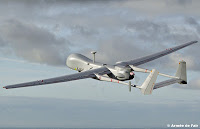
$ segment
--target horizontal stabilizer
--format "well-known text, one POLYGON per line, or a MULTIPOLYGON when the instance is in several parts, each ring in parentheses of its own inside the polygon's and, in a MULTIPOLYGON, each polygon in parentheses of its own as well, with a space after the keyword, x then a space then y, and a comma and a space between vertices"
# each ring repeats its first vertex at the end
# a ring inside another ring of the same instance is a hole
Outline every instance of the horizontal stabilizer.
POLYGON ((181 79, 177 79, 173 78, 174 79, 169 79, 155 84, 155 85, 153 89, 156 89, 166 86, 176 83, 180 83, 181 81, 181 79))
POLYGON ((187 75, 186 66, 186 62, 182 60, 183 61, 179 61, 179 65, 175 76, 181 79, 183 81, 178 82, 181 84, 187 84, 187 75))

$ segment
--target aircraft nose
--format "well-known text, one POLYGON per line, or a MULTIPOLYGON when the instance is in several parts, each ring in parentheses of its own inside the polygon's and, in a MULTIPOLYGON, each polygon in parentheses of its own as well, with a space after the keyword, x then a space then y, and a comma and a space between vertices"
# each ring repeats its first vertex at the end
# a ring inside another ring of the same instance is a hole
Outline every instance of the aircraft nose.
POLYGON ((74 58, 74 55, 72 54, 70 55, 69 55, 66 61, 66 65, 71 68, 73 66, 72 62, 74 58))

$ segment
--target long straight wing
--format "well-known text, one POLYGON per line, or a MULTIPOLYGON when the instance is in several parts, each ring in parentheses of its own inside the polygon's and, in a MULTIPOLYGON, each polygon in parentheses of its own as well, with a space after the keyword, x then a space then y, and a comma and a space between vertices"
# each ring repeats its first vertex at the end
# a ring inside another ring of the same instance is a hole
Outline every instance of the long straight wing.
POLYGON ((168 80, 157 83, 155 85, 153 89, 156 89, 166 86, 176 83, 179 83, 183 80, 179 79, 168 79, 168 80))
POLYGON ((192 41, 187 43, 171 48, 165 50, 151 55, 143 57, 133 60, 132 60, 126 62, 122 62, 115 65, 124 65, 122 66, 132 65, 137 66, 151 61, 161 57, 167 55, 176 51, 183 48, 196 43, 199 41, 192 41))
POLYGON ((103 75, 104 74, 108 74, 111 72, 105 67, 100 67, 102 68, 92 69, 94 70, 89 70, 87 71, 74 74, 63 76, 47 79, 42 80, 38 81, 34 81, 30 82, 17 84, 5 86, 4 88, 8 89, 15 88, 26 87, 40 85, 50 84, 54 83, 65 82, 75 80, 83 79, 88 78, 92 78, 96 77, 95 74, 103 75))

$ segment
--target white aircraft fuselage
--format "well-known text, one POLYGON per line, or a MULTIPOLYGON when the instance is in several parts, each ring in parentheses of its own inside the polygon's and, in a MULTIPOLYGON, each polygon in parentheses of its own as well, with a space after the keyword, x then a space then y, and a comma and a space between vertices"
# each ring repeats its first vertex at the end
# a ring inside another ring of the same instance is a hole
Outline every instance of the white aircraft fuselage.
POLYGON ((134 78, 134 74, 132 69, 128 66, 124 67, 126 66, 116 66, 105 64, 104 64, 97 62, 92 62, 94 61, 88 58, 83 55, 76 53, 75 54, 71 54, 68 58, 67 57, 66 64, 69 68, 80 72, 85 71, 92 69, 100 68, 100 67, 104 66, 108 68, 112 73, 107 75, 111 78, 116 79, 121 81, 130 80, 134 78))

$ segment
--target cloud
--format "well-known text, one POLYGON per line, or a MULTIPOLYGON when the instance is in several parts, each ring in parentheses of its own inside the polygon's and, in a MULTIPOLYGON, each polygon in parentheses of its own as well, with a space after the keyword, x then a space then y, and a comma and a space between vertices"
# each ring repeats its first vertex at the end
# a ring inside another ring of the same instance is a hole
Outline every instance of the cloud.
POLYGON ((3 41, 4 39, 7 43, 7 47, 12 49, 16 56, 20 57, 24 59, 32 62, 36 62, 48 64, 53 65, 64 65, 65 63, 65 58, 61 58, 64 56, 69 52, 69 48, 68 48, 70 43, 66 39, 54 37, 56 36, 45 29, 32 24, 23 23, 23 22, 15 20, 10 20, 0 25, 0 31, 2 35, 3 41))
POLYGON ((200 90, 200 79, 199 78, 197 79, 191 80, 189 85, 184 88, 195 89, 196 89, 200 90))
POLYGON ((185 20, 185 22, 189 24, 193 27, 195 28, 197 33, 200 34, 200 25, 197 20, 198 19, 196 19, 193 17, 186 17, 185 20))
POLYGON ((167 64, 169 66, 167 67, 172 67, 177 69, 177 66, 179 65, 177 65, 179 61, 183 60, 186 61, 187 65, 187 69, 190 70, 195 70, 193 71, 198 70, 200 70, 198 64, 199 63, 198 60, 196 60, 194 56, 190 55, 184 55, 176 53, 171 53, 173 54, 169 55, 169 62, 171 63, 167 64))
POLYGON ((72 33, 80 35, 87 36, 98 34, 98 31, 94 30, 93 30, 90 28, 83 26, 77 25, 75 25, 71 27, 71 29, 72 33))
POLYGON ((127 8, 131 10, 129 11, 133 11, 133 9, 135 13, 144 14, 142 15, 147 15, 150 17, 160 16, 165 15, 171 14, 176 15, 181 15, 179 14, 186 15, 184 14, 191 15, 199 15, 198 11, 197 7, 198 8, 199 1, 193 0, 172 0, 174 1, 166 0, 151 0, 147 2, 144 0, 129 0, 121 2, 117 2, 113 5, 116 7, 127 8))
MULTIPOLYGON (((119 61, 124 61, 136 58, 139 56, 140 56, 145 53, 143 53, 141 48, 137 46, 137 43, 130 43, 130 39, 124 39, 120 36, 114 38, 113 37, 103 41, 99 42, 98 49, 98 53, 96 54, 97 58, 96 56, 97 61, 110 64, 114 64, 119 61)), ((92 50, 90 49, 86 49, 83 53, 89 57, 91 57, 90 51, 92 50)))
POLYGON ((193 0, 176 0, 172 2, 173 1, 167 0, 165 1, 167 5, 172 6, 180 6, 184 7, 189 6, 193 3, 193 0))
POLYGON ((177 88, 188 89, 196 90, 200 90, 200 78, 196 78, 191 80, 187 83, 189 84, 183 85, 179 85, 173 87, 177 88))
MULTIPOLYGON (((195 29, 191 26, 188 27, 188 24, 184 25, 184 24, 180 25, 168 23, 164 21, 157 21, 145 19, 139 20, 136 19, 124 25, 124 27, 120 28, 118 33, 114 31, 115 35, 110 31, 111 38, 106 35, 102 36, 104 38, 96 41, 97 47, 97 51, 100 53, 97 53, 97 60, 103 62, 111 63, 112 64, 118 61, 124 61, 133 59, 164 50, 167 48, 172 47, 194 40, 199 39, 199 37, 196 33, 195 29)), ((151 63, 152 66, 157 64, 162 65, 164 64, 172 66, 173 65, 175 69, 177 68, 176 63, 181 59, 186 60, 188 63, 189 69, 199 70, 198 66, 199 62, 196 59, 199 51, 195 51, 195 54, 191 52, 191 48, 199 48, 198 44, 195 46, 190 46, 189 48, 185 48, 181 51, 185 53, 180 55, 180 52, 176 52, 176 54, 170 55, 167 57, 160 58, 160 59, 153 63, 151 63), (170 64, 168 62, 174 62, 170 64)), ((86 49, 84 53, 90 57, 89 51, 92 49, 86 49)), ((106 29, 104 33, 108 33, 106 29)), ((163 68, 165 67, 167 66, 163 66, 163 68)), ((101 33, 98 34, 101 35, 101 33)))
MULTIPOLYGON (((1 3, 16 8, 10 8, 9 10, 2 5, 2 10, 7 10, 8 14, 1 17, 2 21, 0 30, 2 34, 0 38, 2 42, 0 45, 4 42, 9 45, 3 51, 11 51, 16 56, 32 62, 37 62, 52 65, 64 65, 66 57, 71 53, 75 52, 84 54, 90 57, 92 56, 88 53, 92 50, 98 50, 97 59, 99 61, 113 64, 117 61, 128 60, 143 56, 174 46, 193 40, 200 40, 198 31, 197 33, 198 23, 198 18, 195 16, 187 16, 187 13, 183 12, 186 15, 178 15, 177 17, 163 13, 166 9, 169 10, 167 6, 168 6, 174 2, 163 1, 159 1, 147 3, 144 1, 110 1, 108 2, 100 1, 96 3, 89 0, 84 3, 80 1, 29 1, 17 2, 13 1, 1 3), (135 13, 135 11, 143 12, 140 5, 149 6, 147 9, 154 9, 163 16, 150 18, 144 14, 135 13), (132 10, 127 6, 133 6, 132 10), (155 6, 155 3, 162 6, 155 6), (166 8, 162 8, 163 5, 166 8)), ((190 3, 186 2, 175 1, 175 7, 182 6, 181 4, 185 4, 185 6, 193 6, 195 2, 190 3)), ((163 58, 152 64, 152 65, 164 63, 163 62, 172 61, 167 58, 163 58)), ((196 57, 200 53, 195 51, 195 55, 186 50, 186 54, 196 57)))

